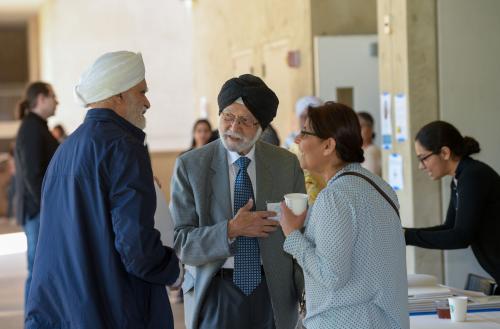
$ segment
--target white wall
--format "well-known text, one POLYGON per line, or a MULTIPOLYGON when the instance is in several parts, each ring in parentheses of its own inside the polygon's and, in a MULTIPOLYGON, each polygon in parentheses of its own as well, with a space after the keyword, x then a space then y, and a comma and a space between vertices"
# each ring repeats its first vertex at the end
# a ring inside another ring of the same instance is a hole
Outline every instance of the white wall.
POLYGON ((348 35, 344 36, 327 36, 315 37, 314 41, 315 71, 315 89, 319 97, 326 101, 330 100, 337 101, 337 96, 336 92, 337 88, 353 87, 353 107, 356 112, 364 111, 369 113, 373 116, 375 123, 375 129, 376 136, 375 143, 380 146, 381 141, 380 128, 379 91, 378 57, 370 54, 370 46, 377 43, 377 35, 348 35))
MULTIPOLYGON (((474 157, 487 163, 500 173, 500 158, 498 153, 500 142, 500 133, 498 128, 500 121, 500 22, 499 18, 500 8, 500 0, 438 0, 439 77, 440 103, 440 118, 453 124, 464 134, 477 138, 483 151, 474 157)), ((467 273, 472 272, 485 275, 469 249, 465 250, 447 251, 445 257, 446 283, 453 286, 463 287, 467 273)), ((447 210, 447 205, 449 201, 449 180, 443 183, 443 209, 447 210)))
POLYGON ((146 1, 126 0, 47 0, 41 9, 40 18, 41 78, 53 84, 60 103, 56 116, 50 120, 50 124, 63 123, 71 132, 82 122, 86 111, 74 102, 72 90, 80 75, 99 55, 109 51, 125 50, 140 51, 145 62, 151 108, 146 115, 148 140, 151 151, 168 150, 181 150, 189 146, 192 123, 196 120, 192 97, 192 34, 190 13, 181 1, 150 0, 146 1))

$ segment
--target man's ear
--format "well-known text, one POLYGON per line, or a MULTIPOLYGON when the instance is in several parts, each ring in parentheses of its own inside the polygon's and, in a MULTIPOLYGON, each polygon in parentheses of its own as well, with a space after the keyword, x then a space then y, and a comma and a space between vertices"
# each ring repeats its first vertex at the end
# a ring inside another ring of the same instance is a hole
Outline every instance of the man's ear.
POLYGON ((335 152, 336 152, 336 140, 330 137, 322 142, 323 144, 324 149, 323 150, 323 155, 327 156, 335 152))
POLYGON ((112 97, 112 101, 117 104, 122 104, 124 101, 123 94, 121 93, 118 94, 112 97))

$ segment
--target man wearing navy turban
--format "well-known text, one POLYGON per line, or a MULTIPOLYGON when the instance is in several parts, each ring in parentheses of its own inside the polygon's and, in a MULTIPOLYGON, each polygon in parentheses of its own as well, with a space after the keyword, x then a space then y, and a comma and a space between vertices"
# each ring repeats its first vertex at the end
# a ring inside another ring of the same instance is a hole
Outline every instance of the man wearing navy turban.
POLYGON ((272 217, 277 213, 265 211, 267 202, 280 202, 285 194, 295 192, 305 193, 304 177, 296 156, 281 148, 259 141, 260 136, 276 115, 278 104, 278 97, 259 77, 248 74, 224 82, 218 97, 220 139, 184 154, 177 159, 171 186, 172 194, 171 208, 174 225, 174 249, 186 268, 183 286, 186 324, 187 329, 258 329, 288 329, 296 327, 298 320, 298 302, 303 290, 303 276, 301 270, 290 256, 283 252, 284 235, 277 222, 272 217))

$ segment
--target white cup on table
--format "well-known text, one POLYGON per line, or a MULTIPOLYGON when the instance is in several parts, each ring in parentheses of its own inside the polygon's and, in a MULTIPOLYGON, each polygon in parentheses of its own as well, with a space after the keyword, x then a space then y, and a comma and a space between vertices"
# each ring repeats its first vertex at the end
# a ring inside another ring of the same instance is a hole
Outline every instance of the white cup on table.
POLYGON ((286 194, 284 197, 286 205, 295 215, 299 215, 303 213, 307 208, 308 199, 308 195, 307 194, 299 193, 289 193, 291 194, 286 194))
POLYGON ((454 322, 462 322, 466 320, 467 305, 468 299, 469 298, 460 296, 458 297, 452 297, 448 298, 450 308, 450 312, 451 320, 454 322))

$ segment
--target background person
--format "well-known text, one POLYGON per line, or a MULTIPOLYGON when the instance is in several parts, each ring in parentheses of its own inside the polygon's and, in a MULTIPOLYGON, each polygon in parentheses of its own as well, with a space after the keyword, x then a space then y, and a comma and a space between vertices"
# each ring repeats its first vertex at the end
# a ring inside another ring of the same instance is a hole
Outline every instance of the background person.
POLYGON ((64 128, 60 123, 52 128, 51 132, 54 137, 60 144, 67 138, 67 134, 64 128))
POLYGON ((304 322, 306 329, 338 328, 377 328, 384 329, 409 328, 405 247, 397 206, 397 197, 391 187, 380 178, 360 166, 363 159, 362 140, 358 120, 354 111, 343 104, 328 102, 322 106, 310 109, 304 129, 296 140, 303 153, 301 167, 323 174, 327 187, 320 192, 316 201, 309 211, 305 232, 300 232, 306 219, 306 213, 296 216, 282 203, 281 225, 286 238, 283 249, 295 258, 304 271, 307 313, 304 322))
MULTIPOLYGON (((317 97, 313 96, 306 96, 301 98, 296 102, 295 109, 295 113, 299 124, 297 132, 292 132, 286 141, 284 147, 294 154, 300 159, 302 155, 298 145, 294 142, 299 133, 304 127, 306 120, 309 108, 317 107, 323 104, 323 101, 317 97)), ((311 206, 313 204, 318 194, 326 185, 326 183, 321 175, 310 171, 306 169, 304 169, 305 184, 307 193, 309 198, 308 202, 311 206)))
MULTIPOLYGON (((480 152, 479 143, 472 137, 463 137, 453 125, 443 121, 434 121, 421 128, 415 139, 415 151, 419 161, 419 168, 427 173, 431 179, 436 180, 446 176, 452 176, 450 200, 445 222, 441 225, 423 228, 405 228, 406 244, 431 249, 458 249, 470 247, 478 261, 485 271, 489 273, 498 284, 500 279, 500 176, 493 169, 483 162, 473 159, 470 155, 480 152)), ((498 287, 495 294, 500 294, 498 287)))
POLYGON ((16 178, 16 215, 18 223, 23 227, 27 240, 27 256, 28 274, 25 287, 25 306, 28 299, 31 283, 33 266, 38 240, 40 224, 40 214, 42 182, 49 163, 59 144, 49 131, 46 119, 54 115, 58 102, 55 94, 51 85, 47 83, 39 81, 30 84, 26 90, 25 98, 19 105, 18 111, 19 117, 22 121, 17 134, 14 151, 16 178))
POLYGON ((361 165, 373 173, 379 176, 382 176, 381 151, 379 147, 372 142, 375 137, 374 128, 374 120, 372 116, 367 112, 359 112, 357 113, 361 129, 361 133, 363 141, 363 148, 365 161, 361 165))
POLYGON ((205 119, 198 119, 195 123, 193 127, 193 136, 190 150, 191 149, 199 148, 209 143, 210 139, 212 135, 212 129, 211 125, 209 121, 205 119))

